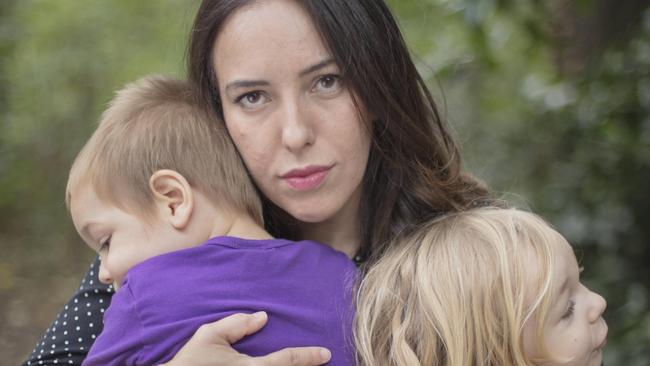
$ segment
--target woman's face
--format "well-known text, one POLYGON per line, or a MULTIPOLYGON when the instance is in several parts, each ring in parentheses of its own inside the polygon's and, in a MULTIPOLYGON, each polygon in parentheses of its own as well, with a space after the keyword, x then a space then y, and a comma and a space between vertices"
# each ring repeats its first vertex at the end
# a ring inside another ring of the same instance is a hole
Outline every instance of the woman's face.
POLYGON ((266 197, 297 219, 304 222, 317 223, 340 217, 355 217, 361 193, 361 184, 369 154, 370 138, 363 120, 365 113, 358 110, 337 65, 321 40, 309 17, 297 1, 283 0, 258 2, 240 9, 230 16, 223 25, 215 41, 213 56, 226 125, 254 180, 266 197))

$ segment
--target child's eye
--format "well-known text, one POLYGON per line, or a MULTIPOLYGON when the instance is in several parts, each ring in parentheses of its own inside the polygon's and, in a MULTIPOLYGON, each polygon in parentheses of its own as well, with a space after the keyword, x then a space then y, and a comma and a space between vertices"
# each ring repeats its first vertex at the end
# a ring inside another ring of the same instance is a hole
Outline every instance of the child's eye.
POLYGON ((111 236, 109 236, 101 242, 100 243, 100 247, 99 252, 101 252, 109 249, 110 245, 111 236))
POLYGON ((566 311, 562 317, 561 319, 564 320, 568 319, 573 315, 575 308, 575 303, 573 300, 569 300, 569 305, 566 311))

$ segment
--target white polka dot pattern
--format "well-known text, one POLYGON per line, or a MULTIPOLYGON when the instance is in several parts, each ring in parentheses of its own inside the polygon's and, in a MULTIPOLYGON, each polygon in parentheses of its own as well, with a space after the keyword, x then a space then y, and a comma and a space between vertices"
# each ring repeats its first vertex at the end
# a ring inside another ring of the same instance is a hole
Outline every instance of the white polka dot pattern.
POLYGON ((96 259, 91 265, 78 290, 62 310, 37 344, 27 360, 21 366, 42 365, 81 365, 94 341, 101 331, 103 326, 103 313, 110 303, 113 292, 112 286, 103 285, 98 279, 97 275, 100 261, 96 259))

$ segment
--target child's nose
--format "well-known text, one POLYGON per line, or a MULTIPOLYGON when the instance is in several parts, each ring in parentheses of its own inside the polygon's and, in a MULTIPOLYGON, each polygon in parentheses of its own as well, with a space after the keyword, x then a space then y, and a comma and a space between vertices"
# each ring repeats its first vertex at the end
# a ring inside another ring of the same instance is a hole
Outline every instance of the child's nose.
POLYGON ((601 317, 605 310, 607 305, 605 299, 600 295, 590 290, 589 289, 591 298, 591 307, 588 314, 590 322, 595 322, 601 317))
POLYGON ((99 273, 98 276, 100 281, 105 284, 109 285, 113 283, 114 282, 109 272, 103 264, 101 264, 99 269, 99 273))

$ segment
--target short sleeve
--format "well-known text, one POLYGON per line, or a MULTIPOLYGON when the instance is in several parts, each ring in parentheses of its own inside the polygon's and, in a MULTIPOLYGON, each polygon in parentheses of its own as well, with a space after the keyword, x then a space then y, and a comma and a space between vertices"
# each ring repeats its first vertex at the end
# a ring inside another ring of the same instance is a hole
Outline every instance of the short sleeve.
POLYGON ((87 366, 128 366, 146 364, 146 362, 141 362, 141 353, 144 347, 142 340, 143 327, 139 318, 135 299, 128 283, 125 281, 118 292, 113 296, 111 305, 104 315, 104 328, 94 344, 82 365, 87 366))
POLYGON ((73 296, 62 309, 36 345, 26 361, 21 365, 25 366, 40 365, 81 365, 91 347, 103 328, 103 316, 105 311, 110 304, 113 293, 112 286, 108 286, 101 283, 98 278, 99 257, 91 265, 80 286, 73 296))

